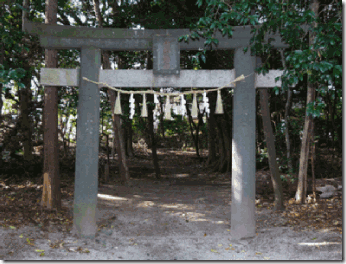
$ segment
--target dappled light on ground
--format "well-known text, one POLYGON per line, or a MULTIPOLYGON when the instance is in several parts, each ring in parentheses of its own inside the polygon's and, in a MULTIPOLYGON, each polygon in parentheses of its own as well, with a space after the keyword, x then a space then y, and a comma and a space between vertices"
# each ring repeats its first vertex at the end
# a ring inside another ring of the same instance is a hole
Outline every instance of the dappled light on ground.
MULTIPOLYGON (((326 255, 331 259, 338 259, 341 254, 339 237, 342 232, 342 197, 338 196, 305 205, 296 205, 285 189, 285 210, 280 212, 272 212, 274 197, 272 190, 267 182, 257 185, 256 204, 256 236, 248 246, 237 245, 230 241, 231 184, 230 174, 219 174, 210 172, 192 155, 177 151, 180 156, 172 156, 174 152, 167 153, 162 148, 159 155, 160 166, 164 176, 158 181, 152 173, 152 160, 139 156, 129 159, 132 187, 124 186, 119 183, 117 174, 113 174, 110 182, 99 184, 97 215, 98 237, 103 237, 105 244, 124 243, 123 251, 134 250, 139 250, 143 247, 152 249, 158 254, 172 252, 172 244, 176 252, 189 249, 196 252, 202 248, 212 254, 235 254, 241 259, 272 259, 275 251, 287 253, 283 256, 277 254, 276 259, 295 259, 297 249, 301 257, 310 256, 314 259, 322 259, 326 255), (321 250, 312 255, 306 249, 321 250), (179 245, 184 246, 180 250, 179 245)), ((73 195, 74 189, 73 174, 62 178, 62 209, 58 211, 48 210, 41 206, 42 184, 39 179, 30 183, 20 183, 0 182, 1 191, 0 202, 0 221, 4 232, 15 232, 24 228, 23 239, 29 238, 28 250, 33 250, 30 245, 43 238, 52 240, 50 248, 56 251, 68 249, 68 252, 85 252, 93 250, 81 245, 80 250, 72 244, 67 244, 62 240, 53 241, 54 234, 70 236, 73 217, 73 195), (28 228, 38 229, 33 233, 25 233, 28 228)), ((268 172, 260 171, 256 173, 257 181, 262 181, 262 177, 268 177, 268 172)), ((5 256, 15 255, 14 251, 5 256)), ((337 180, 341 186, 341 181, 337 180)))
POLYGON ((109 200, 114 200, 127 201, 128 199, 120 197, 116 197, 111 195, 98 194, 97 196, 102 199, 109 200))

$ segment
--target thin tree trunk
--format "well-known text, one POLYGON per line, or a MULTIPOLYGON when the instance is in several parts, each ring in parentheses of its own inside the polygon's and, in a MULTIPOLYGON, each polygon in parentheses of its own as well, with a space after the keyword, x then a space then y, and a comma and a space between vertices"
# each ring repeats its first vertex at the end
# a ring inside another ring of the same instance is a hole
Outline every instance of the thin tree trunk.
POLYGON ((129 157, 133 157, 134 155, 134 153, 132 144, 132 140, 133 136, 132 138, 133 133, 132 128, 132 120, 128 120, 128 122, 126 124, 127 128, 126 126, 127 134, 127 142, 126 140, 127 144, 126 146, 127 152, 129 157))
POLYGON ((28 161, 32 161, 33 160, 33 156, 32 151, 33 151, 32 140, 32 125, 31 127, 32 122, 30 116, 29 117, 30 113, 29 107, 31 95, 31 80, 30 67, 28 66, 24 68, 26 68, 26 76, 24 80, 25 86, 25 88, 20 90, 19 92, 20 96, 20 103, 19 107, 20 111, 20 119, 19 119, 21 130, 24 136, 23 142, 24 156, 23 155, 24 160, 28 161))
MULTIPOLYGON (((1 125, 2 117, 2 111, 3 103, 2 96, 3 90, 2 92, 3 88, 3 84, 1 82, 0 84, 0 123, 1 125)), ((0 65, 3 65, 4 63, 4 53, 5 55, 4 48, 4 44, 2 43, 0 43, 0 65)), ((1 6, 1 15, 2 17, 3 10, 1 6)), ((2 158, 0 161, 1 164, 2 160, 2 158)))
POLYGON ((226 148, 227 146, 225 140, 224 141, 225 137, 224 134, 225 132, 222 126, 222 115, 218 115, 218 116, 216 119, 217 128, 218 132, 219 146, 219 161, 218 168, 215 169, 219 172, 224 172, 225 168, 227 165, 227 159, 226 148))
POLYGON ((187 107, 186 106, 187 113, 189 120, 190 133, 196 149, 196 154, 199 159, 200 157, 198 145, 198 129, 194 123, 192 118, 190 109, 187 107), (194 135, 193 131, 196 130, 196 135, 194 135))
POLYGON ((271 178, 275 195, 274 210, 284 210, 283 197, 283 192, 278 165, 277 166, 276 155, 275 143, 270 117, 269 102, 267 89, 259 89, 260 96, 261 112, 262 116, 264 133, 268 151, 268 157, 271 174, 271 178))
POLYGON ((161 113, 159 119, 160 117, 160 124, 159 124, 161 132, 163 139, 165 139, 165 133, 164 122, 163 107, 163 102, 160 97, 158 97, 160 105, 161 113))
MULTIPOLYGON (((151 105, 149 105, 148 108, 148 123, 151 145, 152 152, 152 156, 155 173, 157 179, 161 179, 160 169, 158 160, 157 149, 154 131, 153 124, 153 109, 151 105)), ((148 98, 148 103, 153 103, 154 101, 153 95, 149 95, 148 93, 147 100, 148 98)))
POLYGON ((131 186, 129 170, 127 164, 127 159, 125 153, 125 146, 123 137, 121 129, 121 116, 119 115, 113 115, 114 119, 113 120, 114 124, 114 128, 116 132, 117 137, 116 146, 118 155, 119 167, 119 173, 121 177, 122 181, 123 184, 126 185, 131 186))
MULTIPOLYGON (((58 140, 58 92, 57 87, 53 87, 45 86, 44 107, 44 150, 43 191, 41 204, 49 209, 61 207, 61 194, 60 187, 59 168, 58 153, 59 149, 58 140)), ((58 5, 57 0, 46 0, 45 15, 46 15, 45 24, 57 24, 57 11, 58 5)), ((57 55, 57 51, 46 49, 45 52, 45 63, 47 68, 56 68, 58 64, 57 55)))
POLYGON ((315 171, 315 166, 314 162, 315 158, 315 148, 314 131, 314 122, 312 119, 312 125, 311 123, 312 128, 311 139, 311 159, 312 177, 312 183, 313 197, 315 203, 316 201, 316 188, 315 171))
MULTIPOLYGON (((148 130, 150 137, 152 153, 153 164, 154 166, 156 178, 159 179, 161 178, 160 171, 159 163, 158 162, 157 149, 154 131, 153 121, 154 123, 153 114, 153 110, 154 96, 148 94, 147 98, 149 103, 149 106, 147 103, 148 109, 148 130)), ((152 69, 153 67, 153 62, 151 58, 152 57, 150 52, 148 52, 147 57, 147 69, 152 69)))
POLYGON ((106 138, 106 149, 107 161, 105 165, 104 172, 104 179, 106 183, 109 181, 110 164, 109 155, 110 154, 109 151, 109 135, 107 134, 105 134, 106 138))
POLYGON ((221 120, 221 123, 223 131, 223 135, 225 147, 225 162, 226 164, 224 170, 220 171, 223 172, 231 172, 232 168, 232 143, 231 134, 229 126, 229 124, 232 124, 232 122, 228 122, 229 120, 230 119, 226 119, 226 114, 224 114, 221 120))
MULTIPOLYGON (((289 127, 290 123, 290 112, 292 105, 292 90, 289 86, 288 88, 287 93, 287 99, 285 107, 285 128, 286 154, 288 165, 289 172, 292 173, 293 171, 293 167, 290 143, 289 127)), ((284 56, 284 52, 283 49, 280 49, 281 58, 284 69, 287 69, 285 60, 284 56)))
MULTIPOLYGON (((131 185, 130 181, 130 177, 129 170, 127 164, 127 159, 125 153, 125 147, 124 140, 121 128, 121 115, 114 115, 115 92, 108 89, 107 93, 110 99, 112 115, 113 115, 113 128, 115 132, 116 144, 117 154, 118 152, 119 172, 120 176, 124 185, 131 185)), ((100 11, 99 4, 99 0, 94 0, 94 5, 96 17, 99 27, 103 27, 103 20, 102 15, 100 11)), ((102 51, 103 61, 103 69, 111 69, 110 61, 109 59, 109 55, 107 51, 102 51)), ((120 60, 119 62, 119 68, 123 67, 122 66, 120 60)), ((113 10, 114 13, 117 10, 113 10)))
MULTIPOLYGON (((312 116, 307 114, 307 110, 306 112, 305 121, 301 148, 299 169, 297 190, 295 195, 296 203, 305 203, 307 186, 306 187, 307 179, 307 175, 309 155, 309 146, 310 138, 312 127, 312 116)), ((308 83, 307 100, 306 104, 314 102, 315 98, 315 88, 313 84, 309 79, 308 83)), ((318 14, 319 4, 318 0, 313 0, 310 8, 314 13, 316 17, 318 14)), ((315 38, 314 34, 310 31, 309 42, 312 46, 315 38)), ((314 21, 314 27, 316 27, 316 23, 314 21)))
POLYGON ((208 126, 208 139, 209 137, 208 144, 208 158, 206 164, 206 165, 210 165, 216 161, 216 155, 215 136, 216 138, 215 131, 215 114, 214 116, 215 108, 215 99, 216 101, 215 93, 208 93, 207 96, 209 97, 210 109, 210 113, 207 126, 208 126))
MULTIPOLYGON (((112 142, 112 146, 111 155, 113 159, 114 159, 116 148, 116 135, 114 130, 113 129, 112 136, 113 134, 112 142)), ((110 102, 112 103, 111 100, 110 102)))

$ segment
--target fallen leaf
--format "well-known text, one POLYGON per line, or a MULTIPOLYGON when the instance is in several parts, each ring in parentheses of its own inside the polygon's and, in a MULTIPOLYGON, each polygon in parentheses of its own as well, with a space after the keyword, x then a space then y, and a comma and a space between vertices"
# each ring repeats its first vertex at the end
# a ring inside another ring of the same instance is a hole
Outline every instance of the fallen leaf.
POLYGON ((27 244, 33 246, 35 245, 30 241, 30 239, 29 238, 26 238, 27 244))
POLYGON ((228 247, 226 248, 224 249, 226 250, 230 250, 230 248, 228 247))
POLYGON ((23 234, 22 234, 18 237, 23 238, 23 234))
POLYGON ((34 250, 37 252, 44 252, 46 250, 36 249, 34 250))
POLYGON ((256 255, 262 255, 262 253, 260 252, 256 252, 256 255))
POLYGON ((269 257, 263 257, 264 259, 269 260, 271 258, 269 257))
POLYGON ((205 233, 204 236, 205 237, 208 235, 205 233))
POLYGON ((10 229, 15 229, 17 228, 13 226, 9 226, 10 229))
POLYGON ((211 252, 217 253, 219 252, 213 249, 211 249, 211 252))
POLYGON ((43 251, 40 255, 41 257, 45 255, 45 253, 43 251))
POLYGON ((219 247, 222 247, 222 244, 218 244, 219 247))

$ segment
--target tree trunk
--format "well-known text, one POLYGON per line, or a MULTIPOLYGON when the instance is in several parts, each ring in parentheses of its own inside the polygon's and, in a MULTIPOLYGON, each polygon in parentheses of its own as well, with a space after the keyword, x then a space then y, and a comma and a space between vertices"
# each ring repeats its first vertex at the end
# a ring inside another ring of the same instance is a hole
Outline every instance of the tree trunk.
MULTIPOLYGON (((59 149, 58 140, 58 92, 57 87, 53 87, 45 86, 44 108, 44 112, 43 116, 44 120, 44 165, 43 176, 44 180, 43 185, 42 201, 41 204, 49 209, 61 207, 61 193, 60 189, 59 166, 58 153, 59 149)), ((46 15, 45 24, 57 24, 57 11, 58 5, 57 0, 46 0, 45 15, 46 15)), ((57 58, 57 51, 53 50, 45 49, 45 63, 47 68, 56 68, 58 63, 57 58)))
POLYGON ((109 135, 107 134, 105 134, 106 140, 106 151, 107 159, 104 170, 104 179, 106 183, 109 181, 110 164, 109 155, 110 154, 109 151, 109 135))
MULTIPOLYGON (((307 179, 307 175, 309 155, 309 147, 310 137, 312 130, 312 116, 307 114, 307 110, 306 112, 305 121, 301 148, 299 169, 297 190, 295 195, 296 203, 305 203, 306 194, 307 186, 306 187, 307 179)), ((307 98, 307 104, 314 102, 315 98, 315 88, 313 82, 312 84, 309 79, 308 83, 307 98)), ((313 11, 316 17, 318 14, 319 4, 318 0, 313 0, 310 7, 311 11, 313 11)), ((313 33, 309 32, 310 36, 309 37, 309 45, 313 45, 315 37, 313 33)), ((313 26, 316 27, 316 23, 314 22, 313 26)))
POLYGON ((224 172, 226 165, 226 144, 224 140, 224 132, 225 132, 222 127, 222 115, 218 115, 216 119, 217 129, 218 140, 219 144, 219 160, 218 165, 215 169, 215 171, 222 172, 224 172))
POLYGON ((33 151, 32 140, 32 121, 29 115, 30 115, 30 109, 29 105, 31 100, 31 80, 30 67, 28 66, 24 68, 26 68, 26 75, 24 80, 25 86, 25 88, 19 90, 20 103, 19 107, 20 111, 20 124, 21 130, 24 136, 23 141, 24 157, 23 155, 24 160, 28 161, 32 161, 33 160, 33 156, 32 151, 33 151))
POLYGON ((126 145, 127 153, 129 157, 133 157, 134 155, 134 153, 132 143, 133 134, 132 127, 132 120, 128 120, 126 123, 126 127, 127 135, 126 145))
POLYGON ((207 128, 208 126, 208 158, 206 164, 206 165, 210 165, 216 161, 216 155, 215 136, 216 138, 215 131, 215 126, 216 128, 215 119, 215 114, 214 116, 215 110, 215 103, 216 105, 215 99, 216 101, 215 93, 208 93, 207 95, 209 98, 210 109, 210 113, 209 117, 207 121, 208 123, 207 128))
MULTIPOLYGON (((113 159, 114 159, 116 148, 116 135, 114 130, 113 129, 112 136, 113 134, 112 142, 112 146, 111 155, 113 159)), ((110 102, 112 103, 111 100, 110 102)))
POLYGON ((160 105, 161 113, 159 119, 160 117, 160 122, 159 126, 161 131, 162 137, 164 140, 165 138, 165 131, 164 122, 163 107, 163 102, 159 96, 158 97, 160 105))
POLYGON ((225 147, 225 162, 226 164, 224 170, 221 172, 231 172, 232 168, 232 147, 231 130, 229 126, 229 124, 232 124, 232 120, 230 120, 227 118, 227 114, 225 113, 221 120, 221 123, 223 131, 223 135, 225 147))
MULTIPOLYGON (((130 181, 130 177, 129 170, 127 164, 127 159, 125 153, 125 147, 124 140, 121 128, 121 115, 115 115, 114 112, 115 96, 115 92, 109 89, 107 92, 110 99, 112 115, 113 115, 113 128, 115 132, 116 146, 117 154, 118 152, 119 172, 120 176, 124 185, 131 185, 130 181)), ((94 0, 94 5, 96 17, 99 27, 103 27, 103 20, 102 15, 99 8, 99 0, 94 0)), ((103 69, 111 69, 109 58, 109 54, 106 50, 102 52, 103 64, 103 69)), ((119 68, 122 68, 121 62, 119 60, 119 68)), ((117 10, 113 10, 114 13, 117 10)))
MULTIPOLYGON (((2 96, 3 90, 2 92, 3 86, 2 82, 1 84, 0 82, 0 124, 2 120, 2 111, 3 103, 2 96)), ((4 48, 4 44, 2 43, 0 43, 0 49, 1 47, 0 54, 0 65, 3 65, 4 63, 4 53, 5 55, 4 48)), ((1 162, 3 160, 0 160, 0 164, 1 162)), ((1 10, 2 12, 2 9, 1 10)))
MULTIPOLYGON (((154 123, 153 114, 154 96, 148 93, 147 98, 149 104, 147 104, 148 108, 148 127, 151 144, 152 154, 153 163, 155 171, 156 178, 159 179, 161 178, 160 172, 159 161, 158 163, 157 149, 154 131, 153 121, 154 123)), ((151 69, 153 68, 153 64, 152 57, 150 52, 148 52, 147 57, 147 69, 151 69)))
POLYGON ((114 115, 113 118, 114 125, 114 129, 116 132, 117 138, 116 143, 116 147, 118 155, 119 169, 119 173, 122 180, 122 183, 125 185, 131 186, 129 170, 127 164, 127 159, 125 153, 125 146, 123 137, 121 129, 121 116, 119 115, 114 115))
POLYGON ((153 108, 151 104, 152 103, 154 102, 154 98, 153 95, 149 94, 147 96, 148 103, 151 105, 148 105, 148 124, 150 137, 152 153, 153 165, 154 165, 155 173, 157 179, 161 179, 160 170, 158 159, 156 142, 155 137, 153 123, 153 108))
POLYGON ((268 151, 268 157, 271 174, 271 178, 275 195, 274 210, 284 210, 283 197, 283 192, 278 165, 277 164, 276 157, 275 142, 272 128, 271 124, 270 115, 268 95, 267 89, 259 89, 260 97, 261 110, 263 123, 263 127, 268 151))
POLYGON ((196 149, 196 154, 199 159, 200 157, 198 143, 198 135, 199 131, 198 126, 195 125, 192 118, 190 109, 187 106, 186 108, 189 121, 190 133, 196 149), (196 130, 196 135, 193 134, 194 130, 196 130))
MULTIPOLYGON (((293 171, 292 157, 291 153, 290 140, 289 132, 290 110, 292 106, 292 89, 289 87, 287 91, 287 99, 285 107, 285 132, 286 150, 286 154, 288 165, 289 172, 292 173, 293 171)), ((284 52, 283 49, 280 50, 281 58, 284 69, 287 69, 285 60, 284 56, 284 52)))

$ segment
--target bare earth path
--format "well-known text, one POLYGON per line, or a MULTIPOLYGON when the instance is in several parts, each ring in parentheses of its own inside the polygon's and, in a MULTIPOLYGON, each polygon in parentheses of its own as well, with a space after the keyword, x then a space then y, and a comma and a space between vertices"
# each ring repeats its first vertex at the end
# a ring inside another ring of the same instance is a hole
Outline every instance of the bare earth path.
MULTIPOLYGON (((14 229, 0 227, 0 259, 11 260, 176 260, 342 260, 342 235, 334 230, 309 230, 302 228, 297 229, 287 224, 287 220, 282 213, 274 213, 264 206, 257 208, 257 235, 252 239, 233 241, 229 233, 230 225, 231 189, 230 180, 226 174, 213 179, 202 166, 192 159, 193 153, 171 153, 167 151, 159 153, 163 177, 161 181, 155 181, 150 159, 132 159, 131 164, 132 187, 125 187, 118 184, 100 184, 97 213, 99 230, 95 239, 78 239, 69 233, 60 231, 57 226, 51 225, 45 228, 32 225, 14 229)), ((72 200, 64 200, 64 206, 72 207, 72 200)))

